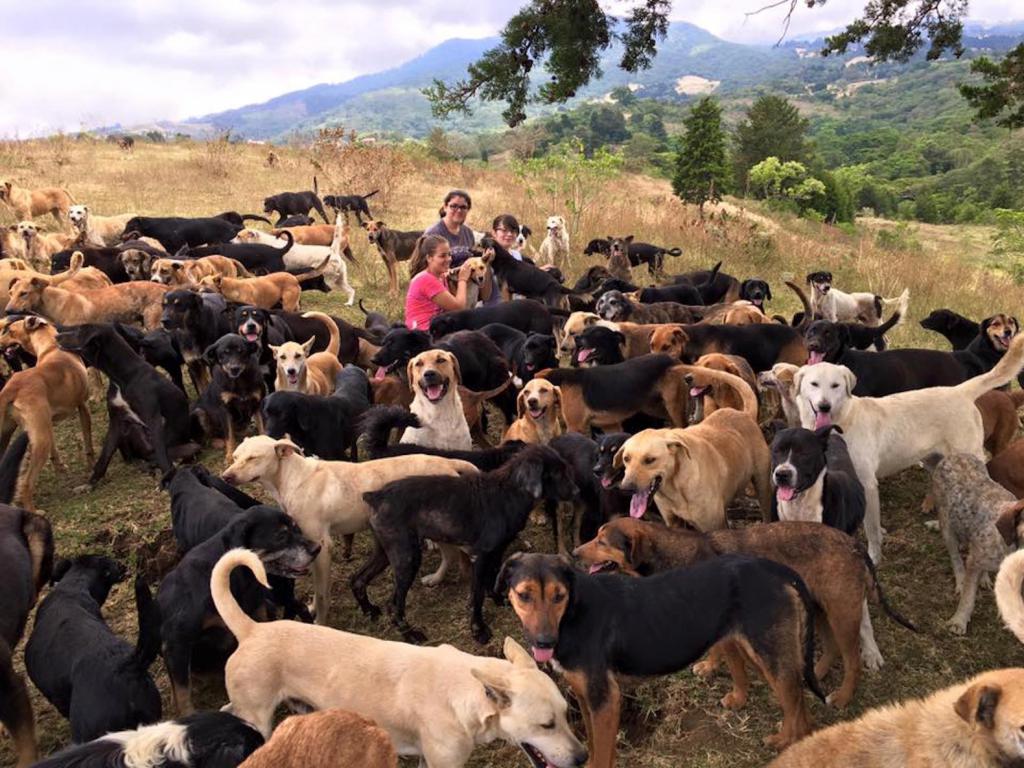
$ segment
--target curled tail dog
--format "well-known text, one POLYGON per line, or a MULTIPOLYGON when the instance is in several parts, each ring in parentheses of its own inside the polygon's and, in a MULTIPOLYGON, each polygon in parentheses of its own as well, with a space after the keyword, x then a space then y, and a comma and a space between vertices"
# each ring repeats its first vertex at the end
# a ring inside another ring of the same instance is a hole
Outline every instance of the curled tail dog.
POLYGON ((729 387, 733 390, 742 402, 742 411, 748 415, 757 423, 759 409, 757 397, 747 382, 741 378, 725 371, 701 367, 685 366, 688 370, 686 377, 687 384, 691 386, 707 386, 709 381, 713 389, 719 386, 729 387))
POLYGON ((328 345, 326 351, 336 357, 340 349, 340 332, 336 323, 331 317, 323 313, 316 311, 311 311, 303 314, 302 317, 307 318, 313 318, 322 322, 328 330, 330 336, 328 345))
POLYGON ((256 622, 241 609, 231 591, 230 578, 232 571, 239 566, 245 566, 252 572, 258 582, 268 589, 270 588, 263 563, 253 551, 242 548, 237 548, 229 551, 220 558, 214 567, 211 576, 211 593, 214 605, 228 630, 240 641, 244 640, 256 626, 256 622))
POLYGON ((1024 550, 1013 553, 1003 560, 995 581, 994 593, 1001 618, 1008 629, 1013 632, 1020 642, 1024 643, 1024 597, 1022 597, 1022 585, 1024 585, 1024 550))
POLYGON ((1019 334, 1013 338, 1008 349, 999 361, 990 371, 970 379, 953 388, 967 395, 972 401, 991 390, 1009 383, 1020 371, 1024 364, 1024 334, 1019 334))
POLYGON ((785 285, 791 289, 799 298, 803 307, 803 315, 800 322, 796 327, 798 331, 802 334, 814 319, 814 314, 809 300, 802 288, 794 282, 786 281, 785 285))
POLYGON ((390 433, 395 429, 418 428, 422 426, 419 417, 400 406, 374 406, 360 420, 359 429, 364 441, 364 446, 370 458, 378 458, 386 453, 389 443, 390 433))

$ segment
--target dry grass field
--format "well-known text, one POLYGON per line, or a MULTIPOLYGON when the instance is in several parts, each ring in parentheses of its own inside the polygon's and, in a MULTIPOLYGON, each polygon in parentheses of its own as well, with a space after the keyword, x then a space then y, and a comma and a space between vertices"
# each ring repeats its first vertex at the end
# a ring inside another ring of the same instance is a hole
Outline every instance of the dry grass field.
MULTIPOLYGON (((594 204, 582 215, 573 236, 572 279, 588 265, 581 246, 591 237, 632 233, 642 240, 683 248, 683 255, 666 263, 672 273, 723 262, 725 271, 740 276, 769 279, 775 294, 770 309, 789 315, 800 305, 782 282, 816 269, 831 269, 839 285, 896 297, 905 285, 911 289, 911 320, 891 334, 895 346, 942 346, 944 340, 919 328, 916 321, 936 307, 950 307, 976 319, 1000 311, 1019 313, 1024 292, 1003 277, 981 269, 988 248, 984 235, 910 227, 880 239, 876 222, 852 235, 808 222, 751 211, 768 219, 751 223, 733 200, 732 215, 699 225, 695 210, 679 204, 664 181, 622 175, 587 192, 594 204)), ((129 155, 107 143, 55 141, 0 145, 0 175, 27 186, 61 184, 100 214, 202 215, 228 210, 259 214, 265 194, 308 188, 316 169, 322 193, 367 192, 376 179, 362 177, 358 165, 319 161, 315 170, 306 150, 277 150, 282 162, 276 169, 265 166, 266 147, 189 144, 140 145, 129 155)), ((882 484, 883 522, 888 531, 881 577, 891 602, 920 627, 920 634, 909 633, 874 610, 877 639, 887 663, 879 673, 866 673, 850 710, 838 713, 813 699, 810 712, 818 726, 855 716, 866 708, 940 688, 983 670, 1024 663, 1024 649, 999 625, 990 591, 983 590, 967 638, 952 637, 942 625, 955 608, 952 574, 939 534, 926 530, 919 508, 928 478, 916 468, 882 484)), ((755 683, 749 705, 741 712, 724 711, 717 702, 730 688, 725 676, 706 683, 687 671, 649 681, 631 691, 620 737, 620 765, 642 768, 741 768, 764 765, 772 756, 760 739, 776 729, 780 713, 763 682, 755 683)), ((167 499, 154 478, 115 460, 106 480, 90 494, 77 495, 71 490, 87 478, 77 428, 65 422, 58 433, 69 473, 59 476, 46 466, 37 498, 53 525, 60 556, 101 550, 133 563, 141 547, 170 525, 167 499)), ((469 224, 484 230, 497 213, 512 212, 539 231, 548 214, 565 212, 547 200, 532 197, 510 170, 406 159, 389 183, 388 195, 370 200, 375 215, 395 228, 412 229, 432 224, 445 190, 462 186, 474 195, 469 224)), ((497 654, 504 634, 522 639, 518 622, 510 609, 485 606, 496 636, 488 648, 476 648, 468 632, 467 587, 451 579, 436 590, 416 585, 409 598, 409 621, 425 628, 433 642, 448 642, 468 651, 497 654)), ((350 562, 336 562, 333 569, 333 626, 397 640, 386 619, 372 624, 357 611, 346 580, 370 548, 364 533, 350 562)), ((384 265, 363 239, 356 237, 350 279, 368 306, 399 319, 402 305, 387 298, 384 265)), ((66 744, 70 733, 64 720, 33 690, 38 734, 44 754, 66 744)), ((117 631, 134 643, 136 628, 131 590, 127 583, 114 590, 104 612, 117 631)), ((477 750, 470 765, 504 767, 526 764, 518 749, 497 745, 477 750)), ((338 295, 304 294, 306 308, 327 308, 359 323, 363 318, 338 295)), ((222 686, 214 679, 199 681, 196 703, 210 709, 226 703, 222 686)), ((523 535, 523 545, 542 550, 550 546, 550 531, 532 526, 523 535)), ((105 431, 105 412, 101 401, 93 404, 97 444, 105 431)), ((172 717, 162 661, 151 669, 165 695, 165 713, 172 717)), ((389 577, 379 579, 371 597, 380 604, 391 589, 389 577)), ((222 468, 221 452, 208 449, 201 459, 214 469, 222 468)), ((13 762, 9 741, 0 736, 0 766, 13 762)), ((838 681, 835 672, 824 687, 830 691, 838 681)))

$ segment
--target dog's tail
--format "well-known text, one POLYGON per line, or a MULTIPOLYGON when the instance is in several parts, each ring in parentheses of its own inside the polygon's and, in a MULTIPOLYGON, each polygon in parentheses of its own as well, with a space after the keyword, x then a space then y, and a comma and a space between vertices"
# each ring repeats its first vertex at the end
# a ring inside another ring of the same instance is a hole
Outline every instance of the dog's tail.
POLYGON ((748 383, 741 378, 728 372, 704 367, 682 366, 688 370, 684 377, 688 386, 704 386, 703 382, 710 381, 712 386, 720 384, 731 388, 742 401, 742 412, 750 416, 757 423, 759 407, 757 396, 748 383))
POLYGON ((909 302, 909 289, 905 289, 896 301, 897 306, 893 314, 888 321, 876 327, 874 330, 876 338, 881 336, 901 324, 907 313, 909 302))
POLYGON ((810 324, 813 319, 813 312, 807 295, 799 285, 791 281, 786 281, 785 285, 791 289, 799 298, 803 307, 803 315, 800 322, 796 327, 798 331, 802 334, 810 324))
POLYGON ((1024 334, 1019 334, 1013 338, 1007 351, 998 362, 990 371, 970 379, 958 385, 955 389, 969 397, 972 402, 985 393, 1010 382, 1020 371, 1024 364, 1024 334))
POLYGON ((471 402, 482 403, 495 397, 505 391, 512 382, 513 378, 510 374, 508 379, 501 385, 488 391, 474 391, 460 385, 458 390, 460 397, 463 401, 468 400, 471 402))
POLYGON ((803 677, 806 685, 822 702, 826 702, 826 697, 820 686, 817 676, 814 670, 814 654, 815 646, 814 629, 816 606, 815 602, 802 578, 792 569, 784 565, 770 561, 766 561, 793 589, 797 594, 804 610, 803 620, 804 624, 804 634, 802 646, 803 663, 803 677))
MULTIPOLYGON (((29 440, 27 432, 22 432, 10 444, 0 460, 0 503, 8 504, 12 503, 15 493, 21 465, 28 448, 29 440)), ((0 426, 6 414, 6 404, 0 411, 0 426)))
POLYGON ((282 234, 287 241, 286 245, 278 251, 279 255, 283 257, 287 253, 290 251, 294 244, 294 237, 290 231, 285 230, 282 234))
POLYGON ((1022 585, 1024 585, 1024 549, 1010 555, 1003 560, 996 577, 994 589, 995 597, 1001 618, 1008 629, 1016 635, 1020 642, 1024 643, 1024 598, 1022 598, 1022 585))
POLYGON ((255 277, 241 262, 235 259, 229 259, 235 267, 239 276, 245 278, 250 278, 255 277))
POLYGON ((888 601, 882 589, 877 573, 876 567, 867 550, 859 541, 855 541, 855 547, 863 562, 871 580, 869 589, 877 599, 880 606, 889 617, 906 628, 916 633, 920 631, 915 625, 894 609, 888 601))
POLYGON ((299 275, 296 275, 296 279, 300 282, 307 281, 323 275, 332 257, 332 253, 328 255, 321 264, 314 269, 299 275))
POLYGON ((324 313, 313 311, 302 314, 303 318, 313 318, 319 320, 327 327, 330 337, 326 351, 335 356, 337 356, 340 349, 340 332, 336 322, 329 316, 324 313))
POLYGON ((69 268, 65 271, 51 276, 49 282, 50 287, 56 287, 75 276, 83 266, 85 257, 83 252, 77 250, 72 253, 69 264, 69 268))
POLYGON ((271 226, 273 226, 272 222, 264 216, 251 214, 242 214, 240 218, 244 221, 242 222, 250 220, 263 222, 271 226))
POLYGON ((680 256, 682 253, 682 249, 677 247, 669 249, 663 249, 665 254, 672 256, 680 256))
POLYGON ((364 200, 369 198, 379 193, 380 189, 378 189, 366 194, 361 196, 364 200))
POLYGON ((370 458, 377 458, 387 455, 390 434, 393 429, 417 428, 421 426, 420 419, 414 414, 400 406, 376 406, 371 408, 364 414, 359 423, 359 432, 363 435, 365 448, 370 458))
POLYGON ((313 188, 314 194, 318 196, 319 197, 317 176, 315 174, 313 177, 313 188))
POLYGON ((358 306, 365 316, 369 316, 371 312, 367 310, 363 305, 363 300, 361 297, 358 302, 358 306))
POLYGON ((154 600, 144 577, 140 574, 135 577, 134 588, 138 618, 139 632, 134 656, 142 669, 148 669, 159 654, 161 649, 161 615, 158 603, 154 600))
POLYGON ((245 566, 252 572, 258 582, 269 589, 269 585, 263 563, 253 551, 242 548, 236 548, 225 553, 214 566, 211 577, 211 593, 214 605, 225 625, 239 641, 245 640, 257 623, 242 610, 231 591, 230 578, 232 571, 239 566, 245 566))

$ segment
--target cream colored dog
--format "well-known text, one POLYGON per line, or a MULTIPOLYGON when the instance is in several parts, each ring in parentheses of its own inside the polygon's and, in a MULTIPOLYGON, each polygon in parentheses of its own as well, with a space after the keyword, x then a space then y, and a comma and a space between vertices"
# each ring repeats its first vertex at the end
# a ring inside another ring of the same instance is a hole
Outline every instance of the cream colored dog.
POLYGON ((937 692, 928 697, 871 710, 857 720, 838 724, 812 734, 783 752, 768 768, 821 768, 825 766, 840 766, 852 768, 1007 768, 1024 765, 1024 669, 1010 668, 985 672, 965 682, 937 692))
POLYGON ((866 493, 865 531, 870 556, 876 564, 881 560, 881 528, 878 481, 916 464, 933 452, 948 456, 958 453, 967 453, 985 461, 982 419, 974 401, 985 392, 1008 383, 1024 365, 1024 335, 1018 335, 993 369, 953 387, 935 387, 898 393, 878 398, 852 396, 857 378, 847 367, 821 363, 800 368, 793 379, 802 427, 816 429, 834 423, 842 429, 855 469, 866 493))
POLYGON ((411 455, 353 463, 338 461, 326 461, 304 456, 300 448, 288 439, 277 440, 263 435, 247 438, 234 450, 232 464, 223 472, 222 479, 232 484, 259 482, 297 523, 306 537, 320 544, 322 548, 313 565, 314 591, 313 610, 317 623, 325 624, 328 618, 331 534, 354 534, 368 527, 369 508, 363 500, 362 493, 379 489, 389 482, 411 475, 464 475, 477 473, 476 467, 464 461, 424 455, 411 455))
POLYGON ((619 330, 618 324, 604 320, 594 313, 590 312, 577 311, 571 313, 567 319, 562 329, 563 336, 559 349, 559 354, 572 354, 575 349, 575 337, 589 326, 596 325, 601 325, 614 330, 619 330))
POLYGON ((517 398, 517 418, 508 428, 503 438, 503 442, 518 440, 528 443, 546 445, 553 438, 563 434, 568 430, 561 412, 561 389, 545 379, 532 379, 523 387, 517 398))
POLYGON ((447 450, 472 450, 472 440, 458 387, 462 380, 458 362, 454 355, 448 351, 435 349, 421 353, 410 360, 407 366, 408 385, 415 396, 409 410, 420 418, 421 427, 407 427, 399 442, 447 450))
POLYGON ((43 274, 49 274, 51 267, 51 259, 54 254, 70 247, 75 240, 73 236, 61 233, 46 233, 40 232, 37 226, 31 221, 22 221, 17 224, 17 232, 22 238, 25 244, 26 257, 32 267, 43 274))
POLYGON ((614 457, 614 465, 626 469, 620 488, 633 492, 630 508, 631 517, 642 517, 652 495, 667 525, 676 526, 685 521, 701 531, 717 530, 726 526, 726 505, 752 481, 757 492, 763 519, 770 520, 771 492, 770 476, 771 455, 756 420, 757 400, 749 386, 738 377, 720 371, 703 371, 729 383, 745 402, 743 411, 720 407, 699 424, 683 429, 649 429, 641 431, 627 440, 614 457))
MULTIPOLYGON (((1024 597, 1021 592, 1024 585, 1024 550, 1019 550, 1006 557, 1001 564, 995 582, 994 589, 995 597, 1001 618, 1009 630, 1014 633, 1020 642, 1024 644, 1024 597)), ((1024 535, 1024 526, 1017 524, 1018 544, 1024 535)))
POLYGON ((340 346, 340 333, 336 323, 330 316, 319 312, 307 312, 302 317, 319 319, 328 329, 330 338, 327 350, 310 355, 315 336, 302 344, 290 340, 278 346, 270 345, 270 349, 276 361, 277 370, 275 391, 291 391, 317 395, 329 395, 335 390, 335 378, 343 367, 337 356, 340 346))
POLYGON ((505 660, 472 656, 449 645, 422 647, 289 621, 255 622, 241 610, 230 590, 231 571, 240 565, 249 568, 263 585, 267 584, 266 572, 256 553, 237 548, 226 553, 214 567, 211 578, 212 600, 227 628, 235 635, 239 646, 226 663, 225 678, 230 712, 255 726, 268 739, 276 707, 287 700, 298 700, 316 710, 340 708, 365 716, 387 731, 399 755, 420 758, 420 765, 429 768, 459 768, 467 762, 475 746, 501 740, 523 748, 534 766, 574 768, 586 761, 586 751, 573 734, 566 719, 567 705, 554 682, 536 666, 529 654, 510 637, 504 643, 505 660))
POLYGON ((50 212, 57 222, 58 226, 63 229, 67 226, 67 217, 70 206, 75 202, 66 190, 59 188, 42 188, 31 190, 13 185, 11 181, 0 181, 0 200, 13 210, 17 220, 27 220, 50 212))
POLYGON ((73 205, 68 212, 68 217, 73 227, 79 234, 79 242, 83 245, 102 247, 112 247, 119 244, 127 222, 137 215, 133 213, 129 213, 112 216, 99 216, 92 213, 87 205, 73 205))
POLYGON ((801 367, 788 363, 777 363, 768 371, 761 372, 757 376, 757 381, 762 388, 773 390, 778 394, 784 417, 789 427, 799 427, 801 422, 800 411, 796 399, 796 390, 794 384, 794 378, 801 367))
POLYGON ((570 249, 569 238, 564 217, 556 215, 548 216, 546 224, 547 233, 540 247, 536 264, 541 267, 545 264, 553 265, 561 268, 568 257, 570 249))

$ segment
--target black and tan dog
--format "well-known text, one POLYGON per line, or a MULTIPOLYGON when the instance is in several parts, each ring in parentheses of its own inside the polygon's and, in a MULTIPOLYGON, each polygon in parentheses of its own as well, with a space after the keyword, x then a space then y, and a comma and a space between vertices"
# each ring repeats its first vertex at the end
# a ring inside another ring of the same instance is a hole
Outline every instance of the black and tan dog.
POLYGON ((1001 313, 986 318, 980 323, 978 333, 965 349, 952 351, 953 355, 961 365, 968 377, 979 375, 992 369, 1007 350, 1011 341, 1020 332, 1020 325, 1016 317, 1001 313))
POLYGON ((389 284, 389 294, 398 295, 398 285, 397 262, 402 261, 408 261, 412 256, 418 239, 423 234, 423 230, 413 231, 403 231, 392 229, 382 221, 361 222, 361 226, 366 229, 369 242, 376 247, 387 268, 389 284))
POLYGON ((620 291, 612 290, 605 293, 598 299, 595 310, 600 317, 606 320, 616 322, 631 322, 641 324, 666 323, 696 323, 702 318, 689 307, 671 301, 643 304, 634 303, 620 291))
POLYGON ((801 578, 790 568, 764 559, 728 555, 638 581, 622 574, 588 575, 573 570, 567 559, 552 555, 520 554, 508 559, 497 579, 496 592, 506 593, 523 625, 525 636, 537 662, 555 661, 581 704, 591 768, 614 767, 621 703, 619 676, 646 677, 674 673, 697 661, 709 647, 721 641, 733 677, 745 676, 744 661, 751 660, 768 680, 783 710, 782 730, 764 741, 780 749, 808 734, 811 726, 803 694, 803 683, 823 699, 813 668, 813 601, 801 578))
POLYGON ((229 462, 238 442, 239 435, 244 435, 254 417, 261 432, 260 404, 265 394, 264 380, 259 363, 259 345, 233 333, 225 335, 205 351, 204 358, 212 372, 210 384, 201 395, 193 413, 206 437, 224 440, 225 460, 229 462))

